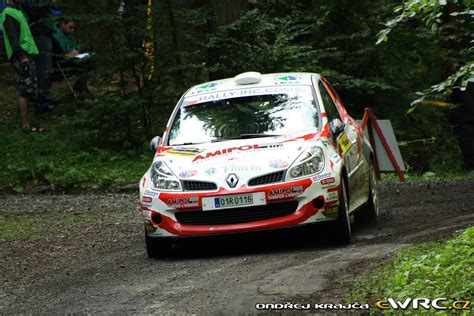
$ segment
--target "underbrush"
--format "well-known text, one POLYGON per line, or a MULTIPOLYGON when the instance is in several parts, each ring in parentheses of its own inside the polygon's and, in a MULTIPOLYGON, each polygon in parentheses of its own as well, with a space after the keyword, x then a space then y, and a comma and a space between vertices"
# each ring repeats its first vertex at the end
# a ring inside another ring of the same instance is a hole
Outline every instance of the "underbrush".
MULTIPOLYGON (((377 271, 366 278, 352 283, 353 291, 347 299, 350 303, 356 301, 373 303, 391 298, 403 302, 409 298, 447 298, 446 304, 458 301, 472 301, 474 296, 474 226, 458 233, 452 238, 442 242, 421 244, 416 246, 401 250, 393 260, 385 264, 377 271)), ((403 314, 418 314, 422 313, 433 314, 434 310, 413 310, 407 309, 403 314)))
MULTIPOLYGON (((465 172, 458 171, 454 172, 444 171, 440 171, 438 172, 427 172, 421 175, 413 173, 408 173, 404 174, 405 180, 408 182, 428 182, 448 180, 474 179, 474 171, 463 171, 465 172)), ((400 182, 399 176, 395 173, 385 173, 380 175, 383 182, 400 182)))
MULTIPOLYGON (((104 131, 95 129, 96 137, 91 137, 91 129, 84 123, 78 127, 77 120, 86 121, 89 113, 83 112, 87 102, 72 99, 64 87, 54 92, 58 106, 54 111, 37 117, 32 116, 31 122, 32 126, 40 125, 47 128, 47 132, 26 132, 19 129, 19 121, 15 101, 15 91, 11 88, 3 90, 0 99, 0 172, 0 190, 7 191, 11 190, 19 192, 39 186, 48 186, 54 190, 60 191, 94 189, 101 189, 133 183, 137 183, 148 167, 152 157, 145 145, 146 141, 141 139, 133 144, 127 140, 120 143, 115 140, 113 146, 108 146, 110 142, 110 135, 104 135, 104 131), (97 139, 102 137, 103 143, 97 143, 97 139)), ((112 130, 116 133, 125 133, 126 128, 116 120, 110 122, 111 126, 103 127, 112 130)), ((89 116, 91 126, 96 118, 89 116)), ((32 105, 29 112, 33 112, 32 105)))

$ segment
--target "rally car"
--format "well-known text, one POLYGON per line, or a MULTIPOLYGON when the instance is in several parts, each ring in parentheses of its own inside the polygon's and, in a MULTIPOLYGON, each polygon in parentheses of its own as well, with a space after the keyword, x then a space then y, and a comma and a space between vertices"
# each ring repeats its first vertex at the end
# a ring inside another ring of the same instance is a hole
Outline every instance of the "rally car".
POLYGON ((197 236, 205 236, 291 227, 328 221, 330 238, 341 244, 351 243, 351 214, 358 221, 375 222, 378 214, 377 189, 372 148, 358 124, 347 112, 340 98, 323 76, 311 73, 285 73, 263 74, 248 71, 232 78, 208 82, 192 87, 182 96, 172 114, 162 137, 155 137, 150 144, 155 158, 140 182, 140 206, 144 221, 147 252, 150 258, 168 254, 174 239, 197 236))

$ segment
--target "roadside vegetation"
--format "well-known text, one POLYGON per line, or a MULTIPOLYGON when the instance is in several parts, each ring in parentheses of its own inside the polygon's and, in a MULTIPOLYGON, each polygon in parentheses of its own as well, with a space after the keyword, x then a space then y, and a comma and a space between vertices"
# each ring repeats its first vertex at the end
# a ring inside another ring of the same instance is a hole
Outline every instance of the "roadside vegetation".
POLYGON ((0 72, 0 191, 23 191, 40 186, 60 191, 106 188, 137 182, 148 167, 151 157, 148 151, 148 143, 153 136, 161 135, 171 111, 181 95, 192 85, 233 76, 244 71, 275 72, 298 71, 317 72, 326 76, 334 85, 352 116, 361 118, 365 107, 370 106, 379 119, 391 119, 410 178, 427 178, 464 175, 466 170, 472 169, 472 108, 463 104, 466 66, 460 73, 453 69, 452 65, 470 64, 472 50, 468 28, 473 1, 408 1, 394 12, 399 1, 378 1, 266 0, 258 1, 240 0, 212 1, 154 1, 151 9, 139 1, 128 1, 125 12, 120 19, 116 17, 116 4, 111 2, 89 3, 77 0, 63 1, 65 15, 78 19, 80 27, 74 35, 78 41, 82 52, 94 52, 96 69, 91 73, 90 89, 95 98, 80 101, 72 98, 64 82, 53 88, 57 109, 45 115, 41 124, 50 130, 44 133, 22 133, 18 127, 13 73, 0 72), (417 99, 416 110, 410 105, 417 99), (429 92, 424 90, 436 84, 429 92), (424 91, 421 100, 418 91, 424 91))
MULTIPOLYGON (((472 302, 474 295, 474 281, 472 277, 474 273, 474 226, 459 232, 447 241, 426 243, 401 250, 394 259, 384 264, 374 273, 363 279, 351 283, 353 291, 347 298, 347 302, 368 302, 373 303, 390 298, 403 302, 408 298, 447 298, 451 303, 460 300, 467 300, 472 302)), ((422 313, 432 314, 433 310, 429 311, 408 309, 404 314, 418 314, 422 313)))
POLYGON ((4 241, 9 240, 28 240, 38 238, 43 238, 48 235, 53 233, 57 234, 58 231, 65 230, 75 227, 88 227, 94 225, 112 225, 116 222, 122 222, 131 211, 127 209, 122 210, 118 209, 107 212, 101 212, 67 211, 53 214, 49 213, 46 215, 38 215, 34 218, 30 216, 16 215, 11 216, 7 214, 5 218, 0 221, 0 240, 4 241))
POLYGON ((57 107, 54 111, 35 118, 32 122, 32 126, 43 126, 47 128, 47 132, 24 132, 18 126, 18 120, 15 105, 15 91, 11 88, 3 89, 0 99, 0 169, 0 191, 10 191, 21 192, 39 189, 54 190, 60 192, 67 191, 71 192, 98 189, 104 189, 137 183, 142 175, 147 169, 152 157, 145 143, 133 146, 130 142, 121 138, 121 134, 125 133, 122 126, 111 127, 108 133, 96 128, 91 112, 96 111, 94 101, 88 101, 76 100, 69 95, 67 87, 63 85, 55 90, 57 107))

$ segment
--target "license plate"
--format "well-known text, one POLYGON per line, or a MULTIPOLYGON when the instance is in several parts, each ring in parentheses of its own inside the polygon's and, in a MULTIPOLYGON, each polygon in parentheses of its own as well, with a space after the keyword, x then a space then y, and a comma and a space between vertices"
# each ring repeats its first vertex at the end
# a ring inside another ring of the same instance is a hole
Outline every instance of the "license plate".
POLYGON ((251 206, 266 205, 265 192, 256 192, 258 193, 253 193, 233 195, 227 195, 223 196, 202 198, 202 208, 204 211, 208 210, 212 210, 228 208, 233 208, 245 206, 251 206))

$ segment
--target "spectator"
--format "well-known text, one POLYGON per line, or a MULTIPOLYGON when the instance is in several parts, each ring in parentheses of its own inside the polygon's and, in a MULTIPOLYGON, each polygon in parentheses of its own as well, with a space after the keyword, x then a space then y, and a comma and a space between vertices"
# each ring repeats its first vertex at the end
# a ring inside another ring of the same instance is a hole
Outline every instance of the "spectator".
POLYGON ((57 26, 57 30, 54 32, 53 37, 57 45, 58 51, 62 53, 67 57, 71 58, 76 57, 79 53, 77 49, 76 41, 72 35, 77 28, 77 22, 71 20, 63 19, 58 22, 57 26))
POLYGON ((18 93, 17 104, 20 116, 20 127, 26 131, 44 131, 44 129, 30 126, 28 115, 28 101, 33 102, 37 95, 37 83, 35 63, 33 57, 38 54, 38 49, 34 40, 26 18, 23 12, 20 0, 13 0, 13 4, 8 4, 0 16, 0 23, 3 29, 4 42, 8 60, 13 64, 17 75, 17 91, 18 93))
POLYGON ((39 54, 34 57, 36 66, 37 81, 38 89, 38 96, 34 103, 36 112, 39 113, 43 113, 54 109, 53 99, 50 88, 51 86, 51 81, 50 77, 53 69, 53 58, 52 33, 55 28, 52 18, 51 9, 56 7, 56 4, 52 3, 46 3, 48 4, 27 5, 23 5, 23 8, 29 17, 30 27, 33 36, 39 51, 39 54))
POLYGON ((81 75, 76 81, 74 85, 74 89, 85 97, 90 97, 91 95, 87 86, 87 82, 90 77, 85 73, 92 67, 89 58, 89 54, 80 54, 75 40, 72 34, 77 30, 77 22, 72 20, 62 19, 57 24, 57 28, 53 35, 53 41, 54 51, 65 58, 59 63, 68 68, 69 72, 76 74, 80 73, 81 75))

